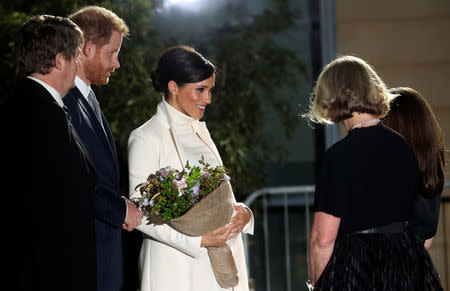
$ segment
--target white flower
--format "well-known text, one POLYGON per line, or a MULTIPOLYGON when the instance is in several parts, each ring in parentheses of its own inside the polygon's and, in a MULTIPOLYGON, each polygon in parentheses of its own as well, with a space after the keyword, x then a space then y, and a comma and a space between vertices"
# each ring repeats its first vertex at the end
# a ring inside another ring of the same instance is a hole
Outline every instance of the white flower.
POLYGON ((149 201, 148 198, 145 198, 143 201, 143 205, 145 206, 149 205, 149 201))
POLYGON ((177 186, 179 194, 178 193, 178 197, 180 197, 184 194, 183 189, 183 188, 187 187, 187 182, 186 184, 185 178, 180 179, 182 180, 173 180, 172 183, 176 186, 177 186))

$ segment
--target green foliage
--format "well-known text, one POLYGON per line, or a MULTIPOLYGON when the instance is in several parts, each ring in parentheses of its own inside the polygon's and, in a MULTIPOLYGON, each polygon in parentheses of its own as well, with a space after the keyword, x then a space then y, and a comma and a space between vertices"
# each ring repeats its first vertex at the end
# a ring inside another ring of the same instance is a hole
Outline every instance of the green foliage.
POLYGON ((6 101, 6 97, 10 96, 15 85, 15 72, 16 68, 15 64, 14 47, 14 36, 22 24, 29 19, 29 14, 19 11, 15 11, 5 7, 0 4, 0 25, 2 28, 0 31, 0 53, 2 57, 0 61, 1 70, 0 71, 0 96, 2 96, 0 106, 2 106, 6 101))
POLYGON ((167 221, 181 216, 191 209, 196 204, 215 190, 225 181, 229 180, 226 168, 222 166, 212 167, 204 161, 203 155, 199 162, 201 166, 191 166, 187 164, 184 171, 180 171, 167 167, 161 169, 155 173, 150 174, 146 182, 140 185, 139 189, 142 197, 135 201, 136 205, 141 209, 144 215, 148 217, 150 222, 152 216, 159 216, 162 220, 167 221))
POLYGON ((280 98, 281 89, 297 90, 300 78, 306 71, 305 65, 300 61, 293 50, 282 46, 278 43, 276 38, 277 34, 289 28, 293 21, 300 16, 295 12, 282 10, 277 11, 265 10, 263 14, 255 17, 248 24, 228 27, 215 34, 214 44, 215 48, 223 48, 215 51, 214 58, 220 69, 214 93, 214 110, 208 110, 206 118, 211 134, 217 143, 225 164, 232 168, 233 178, 233 185, 239 195, 246 194, 265 185, 266 174, 264 170, 269 163, 282 159, 284 153, 264 130, 265 122, 269 121, 265 116, 264 107, 272 107, 277 110, 279 119, 283 121, 285 133, 288 138, 296 123, 294 119, 296 115, 286 101, 280 98))

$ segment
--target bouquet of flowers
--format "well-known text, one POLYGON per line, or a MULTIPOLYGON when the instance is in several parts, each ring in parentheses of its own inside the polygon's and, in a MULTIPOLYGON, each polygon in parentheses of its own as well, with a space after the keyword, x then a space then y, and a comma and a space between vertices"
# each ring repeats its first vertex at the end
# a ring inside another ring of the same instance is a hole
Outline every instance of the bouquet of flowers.
POLYGON ((153 215, 164 221, 169 221, 183 215, 189 210, 198 202, 215 190, 225 182, 230 180, 229 174, 229 170, 222 166, 218 166, 214 168, 204 161, 203 155, 199 163, 204 167, 186 165, 184 170, 181 172, 170 167, 166 167, 159 170, 155 173, 149 175, 147 182, 138 185, 142 197, 134 201, 152 224, 155 219, 153 215))
MULTIPOLYGON (((235 201, 233 196, 230 182, 229 171, 223 166, 212 167, 204 161, 203 155, 199 162, 201 166, 190 166, 188 163, 183 171, 178 171, 169 167, 162 168, 148 177, 147 181, 137 186, 141 194, 141 198, 134 200, 143 213, 149 224, 167 224, 178 231, 190 236, 200 236, 208 233, 230 222, 234 209, 233 205, 235 201)), ((237 269, 230 248, 226 245, 219 247, 208 247, 208 252, 213 270, 217 281, 222 288, 231 288, 238 284, 237 269)))

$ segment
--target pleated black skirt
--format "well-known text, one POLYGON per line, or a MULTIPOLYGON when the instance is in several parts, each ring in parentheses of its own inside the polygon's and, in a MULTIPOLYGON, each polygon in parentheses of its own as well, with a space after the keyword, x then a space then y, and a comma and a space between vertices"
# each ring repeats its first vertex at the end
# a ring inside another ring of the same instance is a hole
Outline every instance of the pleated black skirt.
POLYGON ((427 251, 418 237, 412 233, 401 232, 399 233, 348 234, 338 236, 331 258, 319 280, 316 285, 318 290, 328 290, 333 291, 340 290, 353 291, 351 290, 392 291, 406 290, 411 291, 425 291, 443 290, 439 277, 427 251))

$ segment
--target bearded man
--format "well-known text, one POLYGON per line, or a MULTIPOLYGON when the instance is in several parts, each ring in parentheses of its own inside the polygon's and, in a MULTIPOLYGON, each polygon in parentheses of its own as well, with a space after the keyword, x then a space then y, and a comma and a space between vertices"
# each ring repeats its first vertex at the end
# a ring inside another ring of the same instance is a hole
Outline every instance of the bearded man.
POLYGON ((124 36, 128 35, 128 28, 124 21, 111 11, 102 7, 94 6, 86 6, 68 17, 82 29, 85 36, 80 55, 80 64, 75 81, 75 85, 64 98, 64 104, 68 109, 71 120, 78 134, 84 142, 95 167, 98 178, 98 185, 94 199, 95 227, 97 254, 97 291, 118 291, 123 289, 123 271, 122 228, 130 231, 141 223, 142 214, 131 201, 123 197, 120 193, 119 181, 120 177, 119 165, 114 141, 109 125, 91 88, 91 84, 98 85, 106 85, 112 72, 120 66, 118 56, 124 36))

